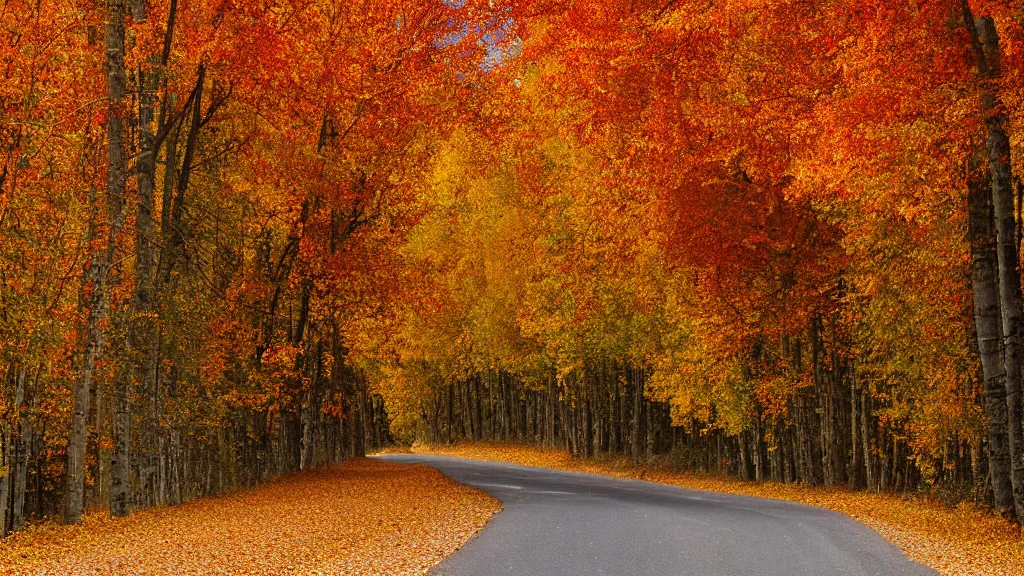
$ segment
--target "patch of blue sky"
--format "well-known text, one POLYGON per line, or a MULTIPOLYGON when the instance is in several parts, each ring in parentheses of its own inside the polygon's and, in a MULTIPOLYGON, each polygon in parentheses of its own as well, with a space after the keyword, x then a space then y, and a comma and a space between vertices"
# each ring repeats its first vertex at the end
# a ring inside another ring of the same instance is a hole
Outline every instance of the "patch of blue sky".
MULTIPOLYGON (((450 17, 447 23, 452 32, 434 41, 436 46, 441 47, 457 46, 472 34, 477 39, 475 43, 485 48, 485 54, 480 64, 481 69, 490 70, 499 67, 502 63, 514 58, 518 55, 521 49, 521 40, 513 35, 514 18, 498 15, 481 24, 471 25, 467 22, 460 22, 457 16, 450 17)), ((453 10, 457 10, 465 6, 465 0, 441 0, 444 4, 453 10)))

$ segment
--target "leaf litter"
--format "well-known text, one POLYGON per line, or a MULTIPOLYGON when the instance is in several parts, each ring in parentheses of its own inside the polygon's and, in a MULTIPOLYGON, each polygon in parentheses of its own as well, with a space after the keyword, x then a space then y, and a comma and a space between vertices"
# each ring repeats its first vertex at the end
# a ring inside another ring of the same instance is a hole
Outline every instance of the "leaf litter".
POLYGON ((260 487, 171 507, 141 510, 126 518, 113 519, 107 514, 89 514, 81 526, 38 525, 0 541, 0 574, 7 575, 267 575, 421 575, 469 541, 500 508, 500 504, 485 492, 456 482, 427 466, 390 463, 373 459, 360 459, 323 469, 290 475, 260 487))

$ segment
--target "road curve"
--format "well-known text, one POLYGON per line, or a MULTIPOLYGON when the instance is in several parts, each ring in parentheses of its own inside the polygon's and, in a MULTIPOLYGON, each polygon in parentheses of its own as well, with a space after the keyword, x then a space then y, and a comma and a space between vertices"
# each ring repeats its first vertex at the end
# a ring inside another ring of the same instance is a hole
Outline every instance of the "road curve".
POLYGON ((801 504, 691 490, 645 482, 437 456, 398 454, 379 457, 393 462, 429 464, 457 481, 481 488, 500 500, 504 508, 473 540, 431 572, 436 576, 813 576, 935 576, 936 572, 912 561, 871 529, 841 514, 801 504))

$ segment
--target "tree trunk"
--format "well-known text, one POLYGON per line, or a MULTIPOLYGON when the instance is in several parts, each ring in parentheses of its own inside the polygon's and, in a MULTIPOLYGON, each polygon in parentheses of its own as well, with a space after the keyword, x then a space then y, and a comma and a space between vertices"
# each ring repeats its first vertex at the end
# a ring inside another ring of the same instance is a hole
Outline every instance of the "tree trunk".
POLYGON ((582 432, 582 438, 581 438, 583 457, 589 457, 594 455, 593 449, 594 445, 590 392, 588 384, 588 376, 585 370, 578 381, 581 394, 583 398, 582 403, 582 416, 581 420, 582 432))
POLYGON ((365 448, 366 433, 365 429, 366 416, 365 412, 366 396, 365 386, 367 385, 360 374, 357 379, 357 389, 355 395, 355 402, 356 406, 355 415, 356 416, 354 424, 356 433, 353 454, 354 457, 359 458, 365 457, 366 453, 365 448))
POLYGON ((555 396, 554 377, 549 375, 548 382, 545 406, 545 434, 546 444, 551 447, 555 446, 556 439, 555 424, 555 404, 556 400, 555 396))
POLYGON ((449 382, 447 393, 448 406, 447 407, 447 437, 446 442, 451 445, 453 441, 453 430, 454 390, 454 384, 449 382))
MULTIPOLYGON (((5 471, 0 477, 0 538, 6 536, 9 530, 8 521, 8 504, 10 500, 10 494, 13 477, 9 472, 5 471)), ((0 422, 0 466, 4 467, 9 471, 12 455, 9 447, 12 441, 7 422, 0 422)))
POLYGON ((462 438, 466 439, 474 437, 475 433, 473 428, 473 424, 471 404, 471 380, 465 379, 459 387, 460 393, 460 416, 462 432, 462 438))
POLYGON ((745 481, 750 479, 750 469, 747 445, 747 431, 741 431, 738 437, 740 461, 740 479, 745 481))
MULTIPOLYGON (((988 130, 987 145, 997 242, 999 294, 1004 346, 1003 357, 1004 361, 1007 411, 1007 422, 1014 506, 1018 518, 1024 519, 1024 428, 1022 422, 1021 384, 1022 378, 1022 311, 1021 284, 1017 249, 1009 139, 1005 130, 1007 120, 992 82, 985 85, 982 96, 982 113, 988 130)), ((999 40, 991 17, 978 18, 977 25, 987 65, 984 75, 985 80, 993 81, 1000 76, 1000 53, 999 40)))
POLYGON ((861 457, 862 452, 858 437, 858 397, 856 383, 856 373, 854 365, 851 362, 850 393, 850 419, 851 441, 851 451, 850 466, 848 474, 848 485, 850 490, 857 490, 860 486, 860 479, 861 457))
POLYGON ((621 404, 621 398, 620 389, 618 381, 618 372, 617 365, 613 365, 610 383, 612 387, 614 395, 613 405, 610 408, 611 428, 610 451, 614 453, 622 450, 622 443, 621 439, 622 431, 622 412, 620 408, 621 404))
POLYGON ((316 466, 316 456, 317 434, 319 430, 319 415, 321 414, 319 401, 320 395, 320 381, 322 376, 323 362, 323 340, 317 337, 314 355, 314 373, 305 392, 301 407, 300 422, 302 430, 301 434, 300 459, 299 466, 300 470, 307 470, 316 466))
MULTIPOLYGON (((154 116, 155 72, 139 70, 139 153, 137 164, 138 203, 136 212, 134 286, 131 316, 128 321, 127 346, 128 363, 120 368, 118 376, 121 398, 129 398, 136 385, 146 404, 142 409, 143 421, 139 464, 151 471, 156 471, 158 455, 155 451, 159 419, 156 395, 156 363, 155 359, 156 325, 152 320, 153 306, 153 272, 155 260, 153 212, 155 208, 154 195, 158 138, 153 129, 154 116)), ((131 490, 127 459, 124 465, 114 466, 116 491, 112 494, 111 513, 114 517, 128 515, 131 490)), ((132 20, 142 23, 146 20, 145 3, 141 0, 131 0, 132 20)), ((159 502, 155 480, 146 493, 146 501, 155 504, 159 502)), ((174 19, 173 8, 168 20, 174 19)), ((141 475, 156 480, 151 474, 141 475)), ((128 400, 119 400, 124 405, 128 400)))
POLYGON ((27 376, 25 368, 21 367, 18 371, 15 398, 15 411, 19 416, 19 423, 18 440, 14 465, 11 522, 11 530, 15 531, 20 530, 24 527, 24 510, 27 479, 28 461, 32 436, 32 423, 29 411, 25 406, 26 382, 27 376))
POLYGON ((871 449, 872 440, 870 432, 871 429, 869 424, 870 412, 870 396, 865 389, 861 394, 861 438, 863 446, 863 453, 865 469, 866 488, 869 490, 876 488, 875 479, 875 469, 873 455, 871 449))
POLYGON ((10 471, 13 458, 12 451, 13 447, 9 424, 6 419, 0 419, 0 469, 6 470, 0 476, 0 537, 5 536, 8 532, 8 504, 10 500, 10 494, 13 477, 10 471))
MULTIPOLYGON (((108 3, 108 20, 106 38, 108 93, 107 133, 108 138, 107 231, 107 245, 105 249, 94 254, 88 269, 83 273, 81 302, 86 314, 86 320, 81 332, 72 420, 67 451, 66 485, 64 519, 65 523, 80 523, 84 505, 84 479, 85 451, 90 395, 96 361, 102 350, 103 339, 101 320, 105 316, 106 290, 121 223, 126 181, 124 147, 124 6, 115 0, 108 3)), ((88 237, 93 240, 98 234, 98 204, 94 190, 90 192, 90 219, 88 237)), ((122 426, 115 433, 115 443, 120 443, 119 449, 127 452, 127 430, 122 426)), ((126 460, 119 458, 126 466, 126 460)))
MULTIPOLYGON (((119 205, 123 202, 126 186, 124 123, 126 108, 124 104, 125 88, 124 56, 125 10, 122 0, 108 0, 109 19, 106 42, 109 104, 111 108, 107 119, 109 143, 108 207, 114 200, 119 205)), ((110 510, 112 516, 126 516, 129 512, 131 493, 129 470, 131 377, 122 377, 117 384, 114 425, 114 451, 111 469, 112 475, 110 510)), ((111 244, 108 250, 111 254, 116 237, 112 227, 111 244)))
POLYGON ((969 233, 971 248, 972 272, 972 289, 974 300, 974 312, 979 354, 984 378, 985 400, 984 408, 986 417, 990 466, 996 509, 1005 514, 1013 512, 1013 498, 1010 474, 1010 464, 1005 377, 1002 355, 1002 329, 998 288, 996 282, 996 242, 991 210, 991 196, 983 176, 984 172, 978 158, 972 157, 968 186, 969 233))
POLYGON ((490 434, 489 438, 492 442, 496 440, 495 404, 494 391, 494 386, 492 373, 489 369, 488 374, 488 405, 489 409, 488 414, 489 426, 490 434))
POLYGON ((643 390, 643 376, 641 370, 632 368, 633 380, 633 387, 634 395, 632 409, 631 453, 630 454, 631 458, 634 463, 639 462, 643 448, 642 441, 642 431, 641 427, 642 407, 644 395, 643 390))
POLYGON ((474 379, 474 400, 473 398, 475 424, 474 429, 475 439, 482 440, 484 436, 483 433, 483 420, 481 394, 481 379, 478 374, 474 379))

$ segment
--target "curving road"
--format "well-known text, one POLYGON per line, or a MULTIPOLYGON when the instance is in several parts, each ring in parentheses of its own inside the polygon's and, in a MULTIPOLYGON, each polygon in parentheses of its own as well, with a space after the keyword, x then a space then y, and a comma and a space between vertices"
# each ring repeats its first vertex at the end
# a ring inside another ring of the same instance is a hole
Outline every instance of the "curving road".
POLYGON ((935 576, 934 571, 911 561, 871 529, 841 514, 801 504, 689 490, 660 484, 445 457, 404 454, 380 456, 388 461, 429 464, 457 481, 484 489, 502 502, 503 508, 473 540, 431 572, 437 576, 678 576, 935 576))

